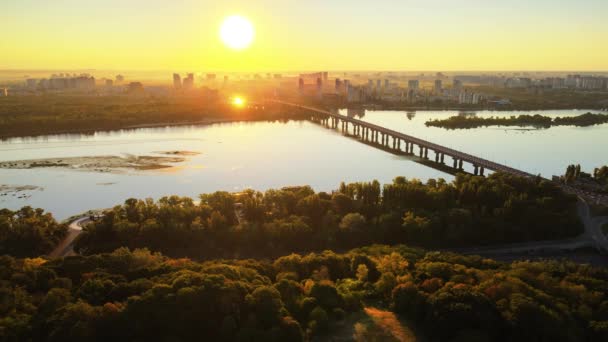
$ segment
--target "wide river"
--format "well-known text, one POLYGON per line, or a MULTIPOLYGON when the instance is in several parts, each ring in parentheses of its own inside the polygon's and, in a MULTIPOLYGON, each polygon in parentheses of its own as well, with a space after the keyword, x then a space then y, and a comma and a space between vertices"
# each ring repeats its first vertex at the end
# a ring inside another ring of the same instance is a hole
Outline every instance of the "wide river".
MULTIPOLYGON (((417 163, 406 157, 393 155, 343 136, 339 133, 308 122, 255 122, 124 130, 83 135, 77 134, 8 139, 0 142, 0 161, 111 155, 155 155, 160 151, 194 151, 200 153, 168 169, 149 171, 131 171, 115 173, 48 168, 38 168, 22 170, 0 170, 0 185, 14 186, 37 186, 36 190, 4 193, 0 198, 0 207, 15 209, 28 205, 46 209, 60 219, 91 209, 111 207, 129 198, 157 198, 172 194, 195 197, 199 194, 218 190, 237 191, 248 188, 263 190, 290 185, 311 185, 315 190, 330 191, 336 189, 341 181, 349 182, 378 180, 384 184, 398 176, 423 179, 442 177, 451 181, 452 176, 417 163)), ((562 173, 569 163, 580 163, 587 172, 598 166, 608 164, 608 124, 585 128, 569 127, 556 127, 548 129, 529 129, 496 127, 465 130, 448 130, 440 128, 428 128, 424 124, 427 120, 457 115, 458 111, 419 111, 412 113, 393 111, 367 111, 362 119, 392 129, 547 177, 562 173)), ((527 112, 476 112, 481 116, 506 116, 524 114, 540 114, 554 116, 568 116, 582 114, 588 110, 556 110, 527 112)))

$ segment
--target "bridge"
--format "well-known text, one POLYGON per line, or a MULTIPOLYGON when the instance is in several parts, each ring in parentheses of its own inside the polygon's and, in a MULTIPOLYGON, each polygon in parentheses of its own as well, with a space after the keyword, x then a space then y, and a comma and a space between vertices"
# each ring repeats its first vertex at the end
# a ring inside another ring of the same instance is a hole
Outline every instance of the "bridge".
MULTIPOLYGON (((435 164, 450 168, 445 162, 446 155, 452 159, 452 168, 455 172, 464 170, 464 162, 470 163, 473 168, 473 174, 483 176, 486 170, 506 173, 518 176, 534 178, 539 176, 501 164, 440 145, 409 135, 392 130, 354 118, 313 107, 279 100, 268 100, 268 102, 295 109, 310 115, 309 119, 313 122, 321 124, 329 128, 336 129, 340 128, 342 132, 361 141, 395 153, 402 154, 417 155, 422 159, 430 162, 429 151, 433 151, 435 164)), ((560 183, 561 188, 566 192, 582 198, 589 203, 608 206, 608 196, 590 192, 560 183)))
POLYGON ((431 155, 436 163, 445 165, 445 156, 451 157, 453 168, 462 171, 465 161, 473 166, 474 175, 484 175, 485 170, 490 170, 496 172, 502 172, 525 177, 536 177, 535 175, 501 164, 443 146, 409 135, 392 130, 367 122, 343 115, 304 105, 277 100, 270 100, 270 102, 302 111, 310 115, 310 120, 336 130, 339 126, 343 133, 350 135, 366 143, 374 144, 397 153, 404 153, 412 155, 418 155, 421 159, 429 160, 429 151, 433 152, 431 155))

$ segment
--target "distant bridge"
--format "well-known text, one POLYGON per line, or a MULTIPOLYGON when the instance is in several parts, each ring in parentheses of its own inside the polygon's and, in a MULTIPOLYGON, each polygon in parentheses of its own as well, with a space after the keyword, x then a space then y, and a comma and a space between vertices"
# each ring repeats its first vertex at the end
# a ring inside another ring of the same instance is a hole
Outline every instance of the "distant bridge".
MULTIPOLYGON (((457 171, 463 169, 464 162, 470 163, 473 167, 473 174, 483 176, 486 170, 506 173, 518 176, 533 178, 538 177, 536 175, 501 164, 440 145, 367 122, 343 115, 304 105, 278 100, 269 100, 269 102, 305 112, 310 114, 310 120, 336 130, 339 126, 343 133, 350 135, 365 143, 370 144, 399 153, 404 153, 416 156, 415 145, 417 149, 417 155, 422 159, 429 160, 429 150, 433 151, 435 163, 448 167, 445 163, 445 155, 452 158, 452 168, 457 171)), ((596 194, 566 185, 560 184, 563 190, 583 198, 590 203, 608 205, 608 196, 596 194)))

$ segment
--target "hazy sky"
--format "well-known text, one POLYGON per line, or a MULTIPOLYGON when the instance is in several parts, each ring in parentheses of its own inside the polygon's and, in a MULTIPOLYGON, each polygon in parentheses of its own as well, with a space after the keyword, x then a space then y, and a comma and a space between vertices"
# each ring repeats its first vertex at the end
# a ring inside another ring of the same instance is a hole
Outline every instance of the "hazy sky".
POLYGON ((0 5, 0 68, 72 69, 77 68, 156 70, 207 70, 228 71, 325 69, 342 70, 608 70, 608 0, 278 0, 205 1, 198 0, 1 0, 0 5), (228 49, 219 41, 218 32, 222 19, 231 14, 247 16, 254 24, 256 31, 255 42, 248 50, 237 52, 228 49))

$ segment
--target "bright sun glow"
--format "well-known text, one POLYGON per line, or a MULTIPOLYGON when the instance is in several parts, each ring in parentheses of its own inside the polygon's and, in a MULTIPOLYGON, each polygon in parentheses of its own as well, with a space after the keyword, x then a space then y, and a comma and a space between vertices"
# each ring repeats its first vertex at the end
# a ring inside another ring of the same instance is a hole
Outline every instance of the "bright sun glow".
POLYGON ((220 34, 221 39, 224 44, 229 47, 236 50, 241 50, 247 48, 252 43, 254 36, 254 28, 250 21, 246 18, 241 16, 235 15, 226 18, 221 25, 220 34))
POLYGON ((237 107, 243 107, 245 104, 245 100, 243 98, 239 97, 234 97, 232 101, 232 104, 237 107))

